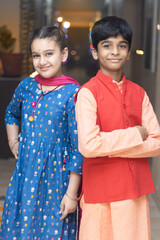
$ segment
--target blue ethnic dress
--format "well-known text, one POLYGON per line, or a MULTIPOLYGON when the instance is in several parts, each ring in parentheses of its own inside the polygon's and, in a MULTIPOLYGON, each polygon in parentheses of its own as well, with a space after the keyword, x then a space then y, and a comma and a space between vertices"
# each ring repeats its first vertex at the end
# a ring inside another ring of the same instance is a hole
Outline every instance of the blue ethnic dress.
POLYGON ((6 124, 10 125, 14 124, 19 126, 21 121, 21 130, 19 146, 19 155, 13 175, 10 181, 5 201, 1 228, 0 239, 15 240, 72 240, 76 239, 76 213, 70 214, 62 221, 60 219, 61 215, 59 214, 61 201, 66 191, 68 184, 70 171, 81 174, 82 166, 82 155, 78 152, 77 133, 77 129, 75 117, 74 100, 74 96, 79 88, 76 84, 68 84, 57 90, 53 91, 43 92, 38 87, 37 83, 34 78, 29 77, 21 81, 19 85, 15 91, 11 101, 6 110, 6 124))

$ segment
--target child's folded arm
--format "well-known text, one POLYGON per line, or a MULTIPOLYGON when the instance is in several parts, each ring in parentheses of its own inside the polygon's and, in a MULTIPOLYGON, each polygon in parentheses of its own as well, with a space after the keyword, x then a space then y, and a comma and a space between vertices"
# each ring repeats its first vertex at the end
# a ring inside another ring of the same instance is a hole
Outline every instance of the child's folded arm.
POLYGON ((86 157, 99 157, 106 156, 114 154, 120 154, 126 150, 130 150, 136 146, 142 145, 143 141, 140 133, 137 127, 132 127, 125 129, 121 129, 110 132, 100 132, 100 129, 96 122, 97 118, 97 105, 94 97, 90 91, 86 88, 83 88, 79 91, 76 106, 76 116, 78 124, 78 133, 79 151, 86 157))
POLYGON ((109 157, 123 157, 134 158, 149 157, 153 157, 159 155, 160 155, 160 127, 157 118, 155 114, 152 106, 146 93, 145 94, 142 107, 142 125, 147 129, 148 135, 147 139, 140 145, 136 147, 135 147, 129 151, 125 151, 122 153, 114 154, 109 157))

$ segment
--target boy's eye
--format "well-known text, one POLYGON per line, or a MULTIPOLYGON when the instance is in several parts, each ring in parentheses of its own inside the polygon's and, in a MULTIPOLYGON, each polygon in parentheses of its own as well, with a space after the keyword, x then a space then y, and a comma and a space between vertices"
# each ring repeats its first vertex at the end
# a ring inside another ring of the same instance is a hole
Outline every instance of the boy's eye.
POLYGON ((110 48, 111 46, 111 44, 105 44, 104 47, 106 48, 110 48))
POLYGON ((127 45, 126 44, 122 44, 121 43, 120 48, 127 48, 127 45))

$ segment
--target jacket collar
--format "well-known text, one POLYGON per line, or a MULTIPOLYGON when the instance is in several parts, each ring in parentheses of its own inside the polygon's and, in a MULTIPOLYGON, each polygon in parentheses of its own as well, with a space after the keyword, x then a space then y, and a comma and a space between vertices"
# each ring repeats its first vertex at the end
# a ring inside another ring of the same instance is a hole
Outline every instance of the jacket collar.
MULTIPOLYGON (((113 83, 113 78, 109 76, 104 74, 99 70, 98 71, 96 75, 97 78, 106 85, 111 84, 115 85, 114 81, 113 83)), ((126 78, 124 72, 122 78, 123 84, 126 83, 126 78)))

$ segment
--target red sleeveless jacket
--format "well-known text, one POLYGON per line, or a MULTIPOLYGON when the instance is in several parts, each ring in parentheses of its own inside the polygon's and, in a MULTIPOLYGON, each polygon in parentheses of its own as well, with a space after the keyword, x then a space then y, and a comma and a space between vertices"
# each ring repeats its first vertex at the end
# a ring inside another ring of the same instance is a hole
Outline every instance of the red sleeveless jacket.
MULTIPOLYGON (((85 203, 102 203, 138 198, 143 195, 145 195, 155 191, 153 182, 148 161, 146 158, 110 158, 106 157, 87 158, 84 157, 83 168, 83 184, 82 189, 84 196, 85 203)), ((97 75, 84 85, 83 87, 88 88, 93 95, 97 103, 97 123, 100 127, 100 131, 109 132, 118 129, 123 129, 142 124, 142 104, 145 92, 141 87, 123 77, 123 92, 121 94, 116 83, 113 83, 112 78, 103 74, 102 72, 98 71, 97 75)))

